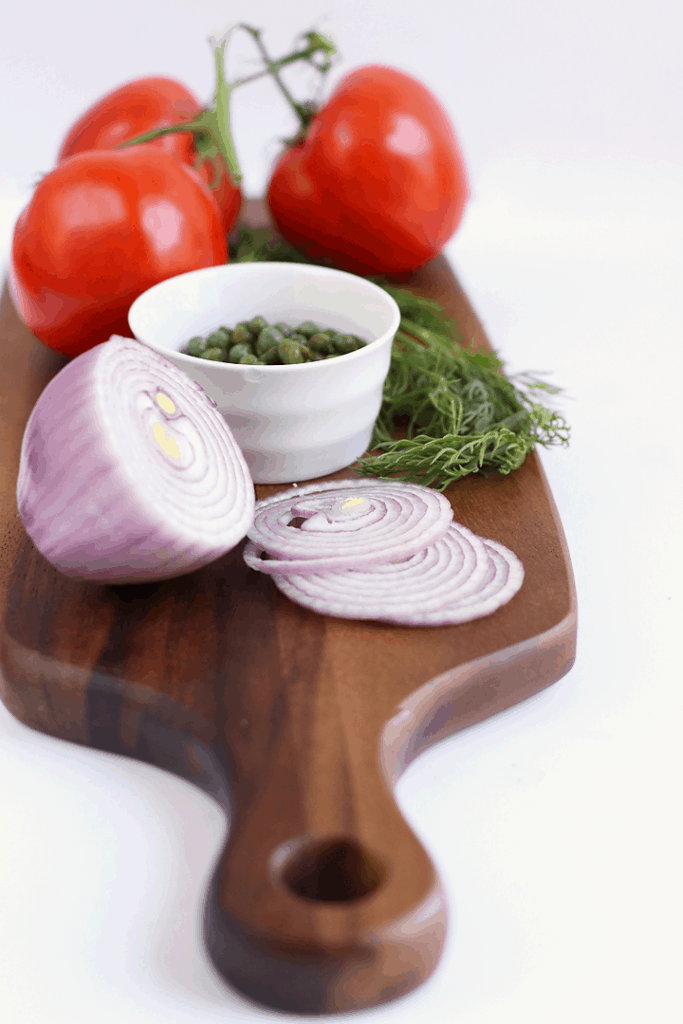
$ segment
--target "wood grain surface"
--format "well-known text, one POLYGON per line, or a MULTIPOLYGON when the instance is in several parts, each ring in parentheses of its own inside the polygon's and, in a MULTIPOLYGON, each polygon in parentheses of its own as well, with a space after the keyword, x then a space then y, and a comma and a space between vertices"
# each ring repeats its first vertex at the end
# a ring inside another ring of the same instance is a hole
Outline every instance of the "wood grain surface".
MULTIPOLYGON (((374 1006, 412 990, 431 973, 439 958, 446 927, 446 906, 435 869, 395 804, 392 788, 412 758, 441 738, 523 700, 563 676, 573 664, 576 635, 576 603, 569 557, 550 491, 535 453, 511 476, 468 477, 448 489, 456 519, 480 535, 500 541, 521 557, 526 573, 523 587, 510 603, 489 617, 453 627, 411 628, 324 617, 296 606, 279 593, 268 577, 245 568, 241 546, 214 564, 184 577, 152 585, 108 587, 68 580, 53 569, 29 542, 16 512, 15 491, 22 431, 35 400, 64 360, 37 341, 20 321, 5 292, 0 325, 0 694, 7 707, 26 725, 66 740, 137 758, 174 772, 214 796, 230 816, 229 836, 206 900, 205 931, 209 951, 223 975, 245 994, 266 1005, 303 1014, 342 1011, 374 1006)), ((488 346, 481 324, 443 257, 419 272, 409 287, 438 301, 457 319, 466 338, 488 346)), ((247 203, 246 218, 253 226, 263 222, 261 207, 247 203)), ((258 498, 284 488, 258 486, 258 498)), ((350 469, 331 477, 356 476, 350 469)))

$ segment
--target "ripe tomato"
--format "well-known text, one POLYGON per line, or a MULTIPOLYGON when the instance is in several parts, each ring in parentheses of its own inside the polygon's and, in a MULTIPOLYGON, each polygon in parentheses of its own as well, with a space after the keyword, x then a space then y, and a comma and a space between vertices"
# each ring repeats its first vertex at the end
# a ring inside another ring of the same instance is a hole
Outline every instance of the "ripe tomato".
POLYGON ((463 158, 447 114, 427 88, 411 76, 390 67, 365 66, 345 76, 312 123, 308 138, 282 155, 271 179, 267 198, 274 221, 282 235, 312 258, 330 260, 339 268, 362 274, 405 274, 413 271, 440 252, 459 224, 470 192, 463 158))
POLYGON ((18 310, 33 333, 46 344, 67 356, 77 355, 116 334, 128 335, 127 312, 135 298, 154 284, 181 273, 227 262, 226 238, 215 199, 196 171, 154 146, 136 146, 122 151, 90 151, 67 158, 40 181, 29 204, 17 221, 13 240, 9 286, 18 310))
MULTIPOLYGON (((94 150, 114 150, 122 143, 146 132, 192 120, 200 113, 202 106, 192 92, 179 82, 166 77, 149 77, 127 83, 106 95, 85 112, 72 127, 63 142, 58 157, 58 162, 78 153, 94 150)), ((210 161, 204 160, 197 169, 214 193, 220 210, 226 233, 232 228, 241 204, 241 192, 232 183, 224 166, 215 181, 210 161)), ((195 166, 196 158, 192 132, 164 136, 145 144, 160 150, 191 166, 195 166)))

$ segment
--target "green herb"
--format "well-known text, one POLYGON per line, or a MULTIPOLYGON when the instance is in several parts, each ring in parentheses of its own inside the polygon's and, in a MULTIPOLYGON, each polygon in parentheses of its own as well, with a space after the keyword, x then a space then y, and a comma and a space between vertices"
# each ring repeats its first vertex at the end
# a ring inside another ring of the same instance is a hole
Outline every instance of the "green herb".
MULTIPOLYGON (((450 483, 470 473, 496 471, 506 475, 521 465, 535 445, 568 445, 569 428, 562 416, 541 403, 541 397, 561 391, 530 373, 508 378, 501 371, 504 364, 495 354, 465 346, 457 324, 448 320, 439 304, 378 279, 373 279, 395 299, 401 312, 401 321, 392 350, 390 369, 384 387, 382 404, 372 435, 371 448, 378 453, 361 458, 357 468, 360 475, 407 480, 444 490, 450 483), (397 441, 393 435, 399 431, 407 436, 397 441)), ((286 243, 273 240, 268 231, 249 231, 243 227, 230 252, 232 262, 272 261, 308 263, 313 262, 286 243)))
POLYGON ((287 262, 307 264, 312 262, 287 242, 275 240, 268 229, 259 229, 253 230, 242 227, 236 237, 231 240, 229 248, 231 262, 287 262))

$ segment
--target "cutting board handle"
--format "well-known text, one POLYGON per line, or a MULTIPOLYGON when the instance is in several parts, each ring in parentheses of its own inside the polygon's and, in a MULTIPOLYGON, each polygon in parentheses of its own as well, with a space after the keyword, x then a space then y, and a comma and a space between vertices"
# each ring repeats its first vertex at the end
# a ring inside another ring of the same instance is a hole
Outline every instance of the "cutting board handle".
POLYGON ((234 802, 229 839, 216 875, 207 916, 207 942, 218 967, 238 989, 262 1003, 297 1013, 339 1012, 373 1006, 413 990, 430 974, 439 959, 446 931, 446 908, 439 881, 430 859, 401 814, 380 767, 378 734, 374 764, 362 764, 355 734, 345 726, 342 700, 335 700, 328 679, 328 700, 315 700, 323 743, 296 750, 296 716, 284 716, 276 737, 270 735, 256 778, 233 789, 250 793, 249 800, 234 802))

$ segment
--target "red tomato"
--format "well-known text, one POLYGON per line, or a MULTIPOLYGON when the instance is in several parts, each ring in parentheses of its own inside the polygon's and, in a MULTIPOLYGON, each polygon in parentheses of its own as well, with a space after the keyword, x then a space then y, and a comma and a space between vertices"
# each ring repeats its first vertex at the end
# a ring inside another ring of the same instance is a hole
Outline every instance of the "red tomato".
MULTIPOLYGON (((127 83, 103 97, 80 117, 64 139, 58 158, 58 163, 75 154, 93 150, 114 150, 123 142, 146 132, 191 120, 200 113, 202 106, 192 92, 179 82, 166 77, 149 77, 127 83)), ((210 162, 204 161, 197 170, 211 187, 221 212, 226 233, 232 228, 241 204, 241 192, 232 183, 225 169, 219 174, 216 182, 212 183, 213 171, 210 162)), ((194 167, 196 159, 192 132, 165 136, 145 144, 161 150, 194 167)))
POLYGON ((41 180, 15 227, 10 272, 10 286, 16 306, 32 332, 43 342, 66 356, 75 356, 116 334, 129 335, 127 312, 136 297, 156 283, 184 272, 228 262, 225 235, 216 202, 200 176, 191 168, 154 146, 138 146, 119 151, 88 151, 65 160, 41 180))
POLYGON ((285 153, 278 163, 269 185, 268 200, 274 221, 283 236, 314 259, 330 260, 339 268, 362 274, 407 274, 440 252, 459 224, 470 192, 463 158, 447 114, 427 88, 411 76, 390 67, 365 66, 345 76, 313 122, 306 140, 285 153))

